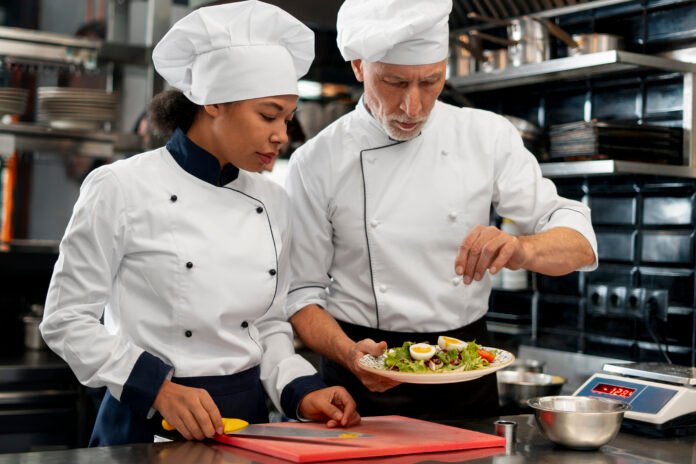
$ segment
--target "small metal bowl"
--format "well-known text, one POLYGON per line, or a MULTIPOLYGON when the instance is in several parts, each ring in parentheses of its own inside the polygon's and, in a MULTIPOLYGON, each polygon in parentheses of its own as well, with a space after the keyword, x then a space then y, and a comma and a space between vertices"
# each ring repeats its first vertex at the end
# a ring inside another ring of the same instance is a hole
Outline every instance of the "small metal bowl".
POLYGON ((557 444, 574 449, 586 450, 599 448, 613 439, 619 431, 625 411, 629 409, 629 405, 621 401, 603 398, 576 396, 547 396, 528 400, 528 405, 535 410, 535 419, 540 430, 548 439, 557 444))
MULTIPOLYGON (((525 359, 517 358, 513 364, 502 370, 513 370, 529 372, 538 373, 543 373, 544 371, 545 363, 541 361, 532 359, 525 359)), ((538 396, 543 396, 541 395, 535 395, 538 396)))
POLYGON ((513 370, 503 370, 497 372, 497 378, 499 397, 499 403, 501 407, 509 406, 513 406, 521 408, 526 408, 528 404, 527 400, 541 396, 558 395, 566 382, 565 378, 558 376, 512 369, 513 370))

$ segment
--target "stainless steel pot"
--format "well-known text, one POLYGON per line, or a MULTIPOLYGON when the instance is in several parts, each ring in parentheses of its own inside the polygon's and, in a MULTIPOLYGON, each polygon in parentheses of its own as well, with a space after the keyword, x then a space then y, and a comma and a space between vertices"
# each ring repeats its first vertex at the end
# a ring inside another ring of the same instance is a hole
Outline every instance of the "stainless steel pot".
POLYGON ((43 318, 34 316, 23 316, 24 330, 24 339, 26 348, 32 350, 44 350, 48 348, 38 328, 43 318))
POLYGON ((496 70, 506 69, 509 63, 508 58, 508 53, 507 49, 502 49, 483 50, 483 59, 480 66, 482 72, 492 72, 496 70))
POLYGON ((24 326, 24 334, 25 348, 32 350, 43 350, 48 348, 39 330, 39 326, 43 318, 43 312, 44 308, 43 305, 33 304, 35 305, 31 305, 29 314, 25 315, 22 319, 24 326))
POLYGON ((540 136, 542 131, 538 126, 526 120, 516 117, 509 115, 502 115, 509 121, 513 124, 523 138, 532 138, 540 136))
POLYGON ((480 50, 480 46, 477 39, 471 37, 467 34, 462 34, 451 40, 449 64, 450 71, 449 76, 464 76, 472 74, 477 71, 477 62, 481 62, 485 59, 480 50))
MULTIPOLYGON (((497 48, 495 49, 487 49, 482 51, 482 57, 479 59, 480 63, 480 70, 483 72, 491 72, 500 69, 505 69, 509 64, 507 48, 497 48)), ((475 39, 480 43, 486 41, 501 45, 508 47, 515 44, 515 42, 495 36, 477 31, 471 31, 471 37, 475 39)))
POLYGON ((522 18, 511 20, 507 28, 508 39, 516 43, 508 47, 508 56, 512 66, 520 66, 526 64, 537 63, 550 59, 550 53, 548 31, 541 22, 529 17, 522 17, 522 18))
POLYGON ((577 45, 577 47, 569 47, 568 52, 570 56, 574 56, 613 50, 623 50, 623 37, 611 34, 595 33, 589 33, 587 34, 576 34, 572 35, 572 39, 577 45))
MULTIPOLYGON (((538 63, 550 59, 550 48, 549 33, 567 45, 571 56, 610 50, 621 50, 623 45, 621 36, 606 34, 582 34, 570 35, 555 23, 547 18, 524 16, 516 19, 506 20, 497 19, 471 12, 467 17, 489 23, 507 27, 508 60, 512 66, 520 66, 526 64, 538 63)), ((483 37, 501 43, 502 39, 496 38, 486 34, 478 33, 483 37)))
POLYGON ((538 63, 546 60, 550 58, 548 31, 543 22, 531 17, 523 17, 510 20, 503 20, 489 17, 472 12, 467 15, 470 18, 497 25, 507 27, 507 53, 508 62, 513 66, 520 66, 525 64, 538 63))

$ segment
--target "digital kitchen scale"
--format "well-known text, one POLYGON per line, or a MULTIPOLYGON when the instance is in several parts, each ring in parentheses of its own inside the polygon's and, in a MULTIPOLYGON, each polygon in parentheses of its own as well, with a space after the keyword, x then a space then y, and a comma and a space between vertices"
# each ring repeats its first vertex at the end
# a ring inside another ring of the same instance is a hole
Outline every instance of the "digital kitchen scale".
POLYGON ((604 364, 602 373, 593 374, 573 395, 577 396, 588 396, 617 399, 628 403, 632 408, 625 413, 622 429, 662 436, 696 434, 696 368, 656 363, 627 363, 625 364, 604 364))

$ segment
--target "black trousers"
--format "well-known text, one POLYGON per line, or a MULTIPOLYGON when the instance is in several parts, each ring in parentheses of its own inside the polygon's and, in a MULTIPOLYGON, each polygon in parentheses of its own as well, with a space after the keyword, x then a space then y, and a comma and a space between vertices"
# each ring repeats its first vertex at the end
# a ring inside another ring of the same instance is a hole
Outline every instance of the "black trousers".
MULTIPOLYGON (((327 384, 343 386, 350 392, 357 404, 359 413, 364 416, 385 415, 399 415, 421 419, 446 421, 465 418, 488 417, 497 415, 498 407, 497 377, 493 374, 474 380, 460 383, 446 384, 401 384, 385 392, 370 392, 352 373, 333 361, 321 358, 321 374, 327 384)), ((386 341, 389 347, 401 346, 405 341, 436 343, 439 335, 446 335, 467 341, 474 341, 485 346, 488 342, 488 334, 484 319, 479 320, 458 330, 433 333, 421 333, 389 332, 337 321, 349 337, 355 341, 370 338, 377 342, 386 341)))
MULTIPOLYGON (((268 412, 265 400, 265 392, 260 380, 260 369, 258 366, 239 373, 225 376, 216 376, 172 378, 172 382, 186 386, 205 389, 211 396, 223 417, 240 418, 252 423, 261 423, 268 422, 268 412)), ((150 420, 136 415, 129 406, 117 400, 107 391, 101 404, 90 440, 89 446, 107 446, 137 443, 151 443, 155 434, 166 435, 161 426, 162 416, 156 412, 150 420)))

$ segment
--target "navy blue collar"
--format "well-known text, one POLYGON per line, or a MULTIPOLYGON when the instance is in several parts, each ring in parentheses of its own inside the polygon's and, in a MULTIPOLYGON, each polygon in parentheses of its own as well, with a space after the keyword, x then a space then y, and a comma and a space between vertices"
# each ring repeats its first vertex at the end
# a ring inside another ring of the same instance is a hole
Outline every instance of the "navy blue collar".
POLYGON ((231 164, 225 164, 220 170, 220 164, 217 158, 204 149, 192 142, 180 128, 177 128, 167 143, 166 147, 178 164, 188 173, 206 182, 216 186, 223 186, 235 180, 239 174, 239 169, 231 164))

